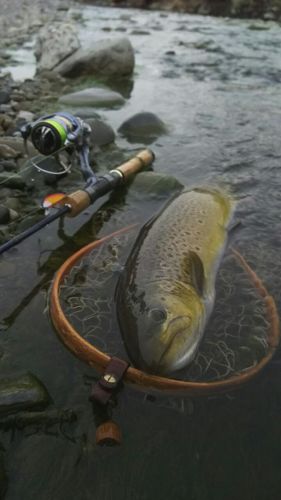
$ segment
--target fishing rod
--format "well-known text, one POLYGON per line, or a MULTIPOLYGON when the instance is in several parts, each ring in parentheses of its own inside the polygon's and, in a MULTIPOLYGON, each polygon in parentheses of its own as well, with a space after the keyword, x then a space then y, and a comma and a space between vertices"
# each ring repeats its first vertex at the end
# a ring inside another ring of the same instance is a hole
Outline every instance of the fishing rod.
POLYGON ((112 191, 121 185, 126 183, 131 176, 136 174, 143 168, 148 166, 154 161, 154 153, 148 149, 142 151, 125 163, 103 175, 97 176, 93 171, 89 162, 89 147, 91 128, 86 122, 68 113, 58 113, 44 116, 33 122, 28 124, 21 128, 21 134, 24 140, 27 153, 28 145, 27 140, 30 139, 33 145, 43 157, 54 156, 62 170, 55 172, 44 169, 33 161, 33 167, 42 172, 57 175, 69 172, 76 156, 78 157, 85 184, 83 188, 69 194, 59 194, 51 195, 45 199, 46 201, 45 207, 57 209, 55 213, 48 213, 43 219, 9 240, 0 246, 0 255, 12 248, 30 236, 34 234, 49 224, 65 215, 69 217, 75 217, 91 205, 99 198, 112 191), (62 158, 61 152, 67 153, 67 158, 62 158))

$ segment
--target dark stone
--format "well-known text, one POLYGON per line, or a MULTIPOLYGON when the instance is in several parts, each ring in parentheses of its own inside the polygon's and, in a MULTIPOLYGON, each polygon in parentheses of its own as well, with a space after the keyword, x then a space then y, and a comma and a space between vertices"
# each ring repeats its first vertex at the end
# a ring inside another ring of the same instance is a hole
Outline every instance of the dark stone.
POLYGON ((92 131, 91 132, 90 141, 91 139, 91 144, 99 146, 102 146, 113 143, 115 140, 115 135, 114 131, 111 126, 102 121, 98 119, 91 119, 87 120, 87 122, 91 127, 92 131))
POLYGON ((1 379, 0 386, 0 416, 5 415, 26 409, 44 409, 50 402, 50 398, 46 389, 43 385, 34 375, 28 373, 23 375, 6 378, 1 379))
POLYGON ((8 208, 2 205, 0 205, 0 224, 6 224, 10 222, 10 213, 8 208))
POLYGON ((17 164, 15 160, 11 159, 12 160, 2 160, 0 164, 4 169, 5 170, 9 172, 12 172, 17 170, 17 164))
POLYGON ((150 112, 141 112, 134 115, 123 123, 118 130, 122 135, 126 137, 129 141, 134 142, 141 142, 146 140, 148 143, 152 141, 156 138, 166 133, 167 129, 163 121, 156 115, 150 112))
POLYGON ((0 174, 0 183, 12 189, 20 189, 20 190, 25 188, 25 182, 21 176, 16 174, 12 176, 8 173, 4 172, 0 174))
POLYGON ((0 104, 7 104, 10 100, 10 93, 9 91, 1 90, 0 93, 0 104))

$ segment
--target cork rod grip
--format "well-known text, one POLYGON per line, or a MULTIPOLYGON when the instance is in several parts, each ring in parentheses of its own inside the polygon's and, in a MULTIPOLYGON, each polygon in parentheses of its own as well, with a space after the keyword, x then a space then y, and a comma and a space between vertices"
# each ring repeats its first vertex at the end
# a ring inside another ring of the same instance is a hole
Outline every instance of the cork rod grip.
POLYGON ((62 201, 64 205, 68 205, 70 208, 70 212, 66 215, 71 218, 76 216, 79 214, 84 210, 90 206, 91 202, 90 198, 86 191, 82 190, 79 190, 75 192, 68 195, 64 197, 62 201))
MULTIPOLYGON (((139 172, 142 168, 149 166, 154 160, 154 156, 153 152, 148 149, 142 151, 135 157, 113 170, 112 173, 117 171, 121 173, 124 181, 126 181, 130 176, 135 174, 139 172)), ((79 190, 71 194, 65 196, 61 201, 62 205, 67 205, 71 208, 68 214, 68 217, 74 217, 81 213, 83 210, 87 209, 92 202, 90 197, 88 193, 84 190, 79 190)), ((109 192, 112 188, 109 183, 109 192)), ((103 190, 100 195, 105 194, 103 190)))
POLYGON ((132 175, 136 174, 137 173, 142 169, 149 166, 153 161, 154 159, 154 154, 151 150, 147 149, 146 149, 137 154, 136 156, 127 162, 120 166, 115 169, 121 172, 125 180, 132 175))

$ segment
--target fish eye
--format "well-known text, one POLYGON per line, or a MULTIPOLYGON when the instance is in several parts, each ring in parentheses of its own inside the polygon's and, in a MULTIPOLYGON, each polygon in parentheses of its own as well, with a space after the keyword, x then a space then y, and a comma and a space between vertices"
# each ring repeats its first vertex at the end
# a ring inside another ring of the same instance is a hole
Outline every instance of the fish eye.
POLYGON ((159 323, 164 322, 167 318, 167 314, 165 310, 164 309, 156 308, 152 308, 154 309, 150 309, 149 314, 150 317, 155 323, 159 323))

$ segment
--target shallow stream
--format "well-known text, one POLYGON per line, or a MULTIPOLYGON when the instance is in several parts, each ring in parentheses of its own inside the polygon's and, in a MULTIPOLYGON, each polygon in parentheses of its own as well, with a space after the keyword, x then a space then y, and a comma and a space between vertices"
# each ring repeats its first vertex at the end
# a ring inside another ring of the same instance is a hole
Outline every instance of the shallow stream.
MULTIPOLYGON (((174 499, 179 500, 261 500, 279 498, 281 493, 280 467, 281 457, 281 360, 278 354, 266 371, 250 385, 235 393, 214 398, 191 399, 163 398, 154 400, 127 390, 122 393, 113 417, 121 424, 124 436, 122 447, 109 449, 96 447, 94 419, 89 401, 91 370, 72 356, 58 340, 47 313, 49 286, 56 270, 68 255, 97 236, 106 234, 132 220, 147 220, 163 199, 163 195, 131 190, 122 192, 97 212, 97 204, 75 220, 66 221, 63 228, 54 224, 1 258, 0 269, 2 279, 1 306, 1 375, 30 370, 45 384, 57 408, 73 408, 78 414, 78 422, 62 428, 29 428, 1 434, 9 483, 6 500, 62 500, 74 498, 78 500, 138 500, 174 499)), ((281 174, 280 124, 281 120, 281 30, 278 24, 121 9, 99 8, 84 6, 82 12, 84 21, 80 28, 82 42, 89 45, 95 40, 106 37, 129 36, 136 52, 136 65, 132 85, 117 89, 127 97, 126 105, 117 109, 100 112, 116 130, 125 119, 140 111, 153 111, 167 124, 168 132, 150 145, 156 155, 154 172, 171 175, 187 186, 217 184, 228 187, 239 200, 237 216, 242 223, 233 243, 249 260, 275 299, 280 312, 281 174)), ((130 144, 123 137, 117 137, 117 145, 127 153, 143 146, 141 142, 130 144)), ((169 196, 169 183, 164 184, 165 197, 169 196)), ((27 58, 30 71, 31 58, 27 58)))

